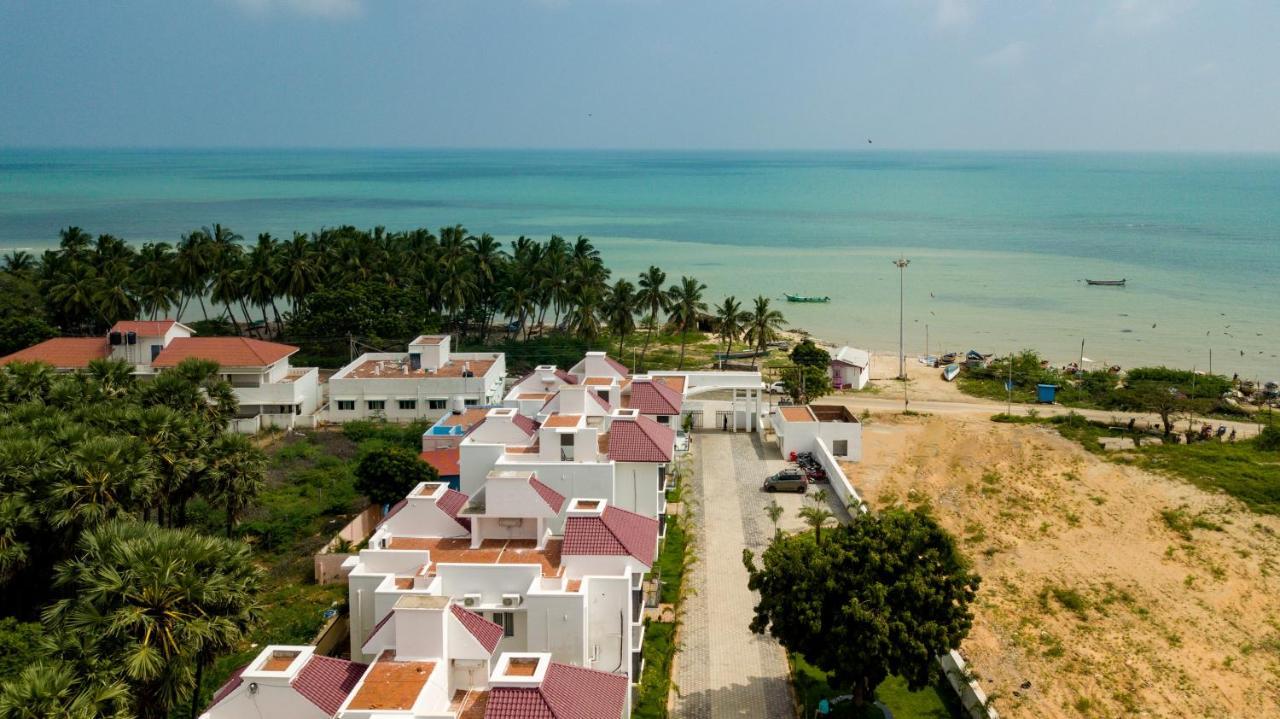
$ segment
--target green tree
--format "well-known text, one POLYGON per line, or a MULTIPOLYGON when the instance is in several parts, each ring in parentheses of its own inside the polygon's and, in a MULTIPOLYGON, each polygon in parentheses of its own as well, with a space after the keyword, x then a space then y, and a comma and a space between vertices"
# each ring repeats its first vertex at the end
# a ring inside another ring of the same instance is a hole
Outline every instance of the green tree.
POLYGON ((798 511, 798 515, 814 531, 815 541, 818 545, 822 545, 822 529, 835 515, 827 509, 827 494, 825 490, 819 490, 813 494, 806 496, 806 500, 811 500, 811 504, 807 504, 798 511))
MULTIPOLYGON (((761 295, 754 300, 754 306, 747 318, 747 326, 746 330, 749 344, 753 344, 758 353, 763 353, 770 342, 776 340, 779 332, 785 323, 784 317, 780 311, 771 308, 769 299, 761 295)), ((753 357, 751 366, 755 367, 757 358, 753 357)))
POLYGON ((791 353, 792 362, 797 365, 827 369, 830 364, 830 354, 815 344, 811 339, 805 339, 794 347, 791 353))
POLYGON ((135 522, 112 522, 87 532, 78 541, 75 557, 57 565, 53 583, 67 596, 46 608, 42 619, 55 637, 74 639, 78 635, 94 636, 93 652, 116 660, 119 678, 128 689, 138 718, 149 719, 165 718, 186 699, 199 706, 198 688, 202 673, 214 655, 237 645, 259 618, 256 596, 261 580, 247 545, 183 530, 172 530, 135 522))
POLYGON ((439 476, 435 468, 425 462, 411 450, 396 446, 385 446, 365 453, 356 466, 355 473, 357 478, 356 489, 377 505, 388 506, 406 497, 418 483, 438 481, 439 476))
POLYGON ((825 367, 798 365, 783 370, 781 375, 784 388, 793 401, 799 404, 805 404, 831 393, 832 388, 829 370, 825 367))
POLYGON ((85 682, 77 673, 71 664, 60 661, 39 661, 22 669, 21 673, 0 686, 0 719, 125 719, 132 716, 127 687, 119 681, 103 684, 85 682))
POLYGON ((622 356, 625 336, 635 330, 635 317, 636 297, 634 287, 631 282, 625 279, 618 279, 610 290, 604 302, 603 309, 608 328, 618 337, 618 357, 622 356))
POLYGON ((740 302, 734 296, 730 295, 724 299, 720 305, 715 308, 715 314, 718 325, 718 335, 725 345, 726 354, 731 350, 732 342, 737 340, 741 335, 747 323, 749 315, 742 311, 740 302))
POLYGON ((708 308, 702 297, 707 287, 692 277, 682 276, 680 284, 669 287, 668 294, 668 303, 672 320, 678 328, 681 335, 681 345, 678 369, 683 369, 683 364, 689 331, 696 327, 701 314, 708 308))
POLYGON ((775 538, 779 533, 779 522, 784 512, 783 507, 778 504, 776 500, 771 500, 770 504, 763 509, 773 525, 775 538))
POLYGON ((669 308, 669 296, 664 288, 666 273, 656 266, 651 266, 640 275, 636 300, 638 308, 645 314, 646 334, 640 357, 641 368, 646 367, 645 358, 652 335, 659 322, 659 314, 666 312, 669 308))
POLYGON ((873 700, 875 688, 890 675, 902 676, 912 690, 922 689, 938 676, 937 655, 958 647, 973 623, 969 608, 980 582, 958 550, 953 539, 925 512, 894 509, 875 514, 855 515, 851 524, 835 527, 820 547, 810 533, 778 536, 765 551, 759 568, 750 550, 744 550, 744 562, 749 573, 749 587, 760 596, 750 628, 758 634, 767 631, 790 651, 802 653, 808 662, 829 673, 833 686, 849 687, 857 706, 873 700))
POLYGON ((265 486, 266 455, 247 436, 225 432, 210 444, 207 459, 208 492, 210 500, 223 505, 226 515, 225 531, 227 537, 231 539, 236 519, 241 513, 252 504, 265 486))

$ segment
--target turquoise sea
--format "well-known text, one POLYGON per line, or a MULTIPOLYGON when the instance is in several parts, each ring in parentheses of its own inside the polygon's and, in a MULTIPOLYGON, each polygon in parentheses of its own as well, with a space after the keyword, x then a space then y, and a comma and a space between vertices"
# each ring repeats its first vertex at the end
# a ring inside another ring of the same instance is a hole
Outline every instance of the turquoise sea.
POLYGON ((777 297, 790 323, 827 339, 880 350, 897 350, 899 272, 890 262, 900 254, 910 259, 905 287, 907 353, 930 351, 978 349, 993 353, 1035 346, 1058 364, 1084 354, 1100 363, 1157 363, 1206 369, 1212 348, 1214 371, 1269 379, 1280 375, 1280 156, 857 151, 853 152, 361 151, 279 150, 249 151, 0 150, 0 252, 54 246, 59 228, 72 224, 136 241, 173 240, 195 227, 220 221, 249 238, 264 230, 280 235, 337 224, 399 228, 461 224, 503 238, 587 235, 595 241, 616 273, 632 275, 652 263, 673 277, 690 274, 709 285, 708 297, 777 297), (828 305, 782 304, 783 292, 832 296, 828 305), (1085 278, 1127 278, 1126 288, 1086 287, 1085 278))

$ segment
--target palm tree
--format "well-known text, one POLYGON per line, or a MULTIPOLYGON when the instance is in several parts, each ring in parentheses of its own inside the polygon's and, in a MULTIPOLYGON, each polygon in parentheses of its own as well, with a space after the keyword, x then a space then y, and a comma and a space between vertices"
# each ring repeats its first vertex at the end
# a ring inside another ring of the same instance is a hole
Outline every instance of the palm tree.
MULTIPOLYGON (((754 302, 754 308, 747 318, 747 335, 754 341, 757 356, 764 351, 768 344, 776 339, 779 331, 785 323, 785 319, 780 311, 771 309, 769 299, 763 296, 757 296, 754 302)), ((752 358, 752 366, 756 367, 756 357, 752 358)))
POLYGON ((716 307, 715 311, 719 326, 719 336, 725 344, 726 355, 731 349, 732 342, 740 337, 749 316, 741 310, 741 306, 734 296, 730 295, 723 300, 720 306, 716 307))
POLYGON ((175 510, 181 498, 193 494, 191 482, 204 466, 206 444, 186 415, 163 404, 144 408, 131 419, 130 432, 144 444, 154 472, 153 504, 157 510, 157 519, 160 526, 174 527, 178 518, 175 510))
POLYGON ((779 521, 784 512, 784 508, 778 504, 776 500, 771 500, 770 504, 763 509, 771 521, 774 528, 774 536, 777 537, 779 533, 779 521))
POLYGON ((90 361, 85 371, 85 375, 96 383, 103 397, 112 399, 121 398, 127 395, 135 386, 135 377, 133 373, 133 368, 127 361, 119 359, 99 358, 90 361))
POLYGON ((702 294, 708 287, 693 278, 683 275, 680 284, 671 286, 668 291, 668 301, 672 320, 677 326, 681 334, 681 348, 678 369, 683 369, 683 365, 689 330, 696 327, 700 314, 706 310, 706 303, 702 301, 702 294))
POLYGON ((266 456, 246 435, 224 433, 211 444, 208 454, 209 499, 224 505, 226 513, 226 536, 231 539, 236 519, 240 513, 252 504, 265 485, 266 456))
MULTIPOLYGON (((240 327, 232 308, 232 303, 242 303, 244 296, 244 284, 245 274, 243 250, 237 243, 214 244, 212 259, 212 277, 209 287, 212 300, 224 304, 226 313, 237 333, 240 334, 240 327)), ((246 310, 245 315, 246 324, 251 321, 246 310)))
POLYGON ((305 234, 295 232, 292 240, 283 243, 279 249, 279 259, 277 265, 279 276, 276 284, 295 307, 309 294, 319 286, 319 279, 322 272, 319 264, 320 256, 318 251, 305 234))
POLYGON ((248 545, 183 530, 170 530, 139 522, 112 522, 84 533, 77 544, 75 555, 55 567, 53 584, 66 596, 43 611, 44 622, 54 635, 90 635, 96 638, 101 652, 118 657, 121 679, 128 685, 139 719, 166 718, 186 698, 195 710, 200 704, 199 687, 204 669, 216 654, 236 646, 260 617, 254 597, 261 582, 248 545))
POLYGON ((825 508, 827 497, 826 490, 819 490, 809 497, 814 501, 813 505, 802 507, 798 513, 808 526, 814 530, 816 543, 821 545, 822 541, 821 534, 822 527, 830 520, 834 518, 834 514, 825 508))
POLYGON ((648 270, 641 274, 638 282, 639 290, 636 295, 636 302, 641 311, 646 313, 647 330, 640 357, 640 366, 644 367, 647 350, 660 313, 666 312, 669 307, 669 297, 664 287, 666 279, 666 273, 659 268, 651 265, 648 270))
POLYGON ((91 437, 77 443, 70 452, 55 459, 47 470, 53 479, 50 497, 49 515, 52 525, 59 528, 92 526, 109 520, 134 508, 150 488, 153 476, 145 458, 145 449, 137 439, 126 436, 111 435, 91 437))
POLYGON ((37 513, 26 493, 11 490, 0 499, 0 585, 5 584, 19 570, 26 566, 31 548, 27 540, 29 530, 37 524, 37 513))
POLYGON ((174 276, 177 287, 182 294, 183 300, 178 309, 177 316, 182 317, 191 297, 197 298, 204 319, 209 320, 203 299, 208 292, 209 282, 208 276, 212 268, 213 258, 212 238, 205 230, 200 229, 183 236, 178 244, 174 264, 174 276))
POLYGON ((23 250, 14 250, 4 257, 4 271, 10 274, 25 274, 35 268, 35 259, 30 253, 23 250))
POLYGON ((275 300, 277 293, 277 241, 268 233, 260 233, 256 245, 249 251, 244 271, 244 288, 249 300, 261 310, 264 328, 271 324, 267 314, 267 306, 271 305, 278 328, 280 323, 280 316, 275 300))
POLYGON ((63 661, 39 661, 24 668, 16 677, 0 686, 0 719, 34 719, 52 717, 63 719, 86 719, 123 718, 131 716, 127 686, 118 681, 102 684, 94 682, 87 683, 71 664, 63 661))
POLYGON ((145 243, 138 254, 135 272, 138 300, 142 311, 154 320, 160 315, 167 314, 170 308, 179 305, 181 296, 174 268, 175 256, 169 243, 145 243))
POLYGON ((609 291, 604 304, 603 310, 609 330, 618 335, 618 357, 622 356, 625 337, 636 328, 634 314, 636 303, 635 290, 631 282, 625 279, 619 279, 609 291))

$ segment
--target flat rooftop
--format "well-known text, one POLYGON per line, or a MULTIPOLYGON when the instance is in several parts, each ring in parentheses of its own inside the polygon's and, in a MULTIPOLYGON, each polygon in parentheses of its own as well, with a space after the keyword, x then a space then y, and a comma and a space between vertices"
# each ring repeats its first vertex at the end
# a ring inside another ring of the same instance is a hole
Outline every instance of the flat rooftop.
POLYGON ((548 427, 558 427, 563 428, 576 427, 581 419, 581 415, 577 414, 557 414, 549 415, 543 424, 548 427))
POLYGON ((408 368, 407 354, 403 360, 376 359, 368 359, 348 369, 340 378, 357 378, 361 379, 376 378, 388 379, 419 378, 461 378, 464 365, 477 377, 483 377, 496 362, 491 359, 452 360, 432 372, 422 369, 412 370, 408 368))
POLYGON ((435 668, 435 663, 428 661, 398 661, 392 649, 383 652, 369 669, 359 689, 348 705, 350 710, 395 710, 402 711, 411 709, 435 668))
POLYGON ((558 538, 548 540, 544 549, 538 550, 535 539, 519 540, 485 539, 479 548, 472 549, 470 538, 434 538, 392 537, 388 543, 388 548, 398 550, 425 550, 430 552, 431 563, 428 573, 435 573, 438 564, 521 564, 540 565, 543 577, 555 577, 561 574, 561 552, 563 540, 558 538))
POLYGON ((481 408, 470 408, 461 413, 452 413, 444 417, 439 423, 443 426, 457 426, 470 427, 479 422, 485 418, 488 410, 481 408))
POLYGON ((808 406, 784 406, 779 408, 780 415, 789 422, 816 422, 817 420, 808 406))

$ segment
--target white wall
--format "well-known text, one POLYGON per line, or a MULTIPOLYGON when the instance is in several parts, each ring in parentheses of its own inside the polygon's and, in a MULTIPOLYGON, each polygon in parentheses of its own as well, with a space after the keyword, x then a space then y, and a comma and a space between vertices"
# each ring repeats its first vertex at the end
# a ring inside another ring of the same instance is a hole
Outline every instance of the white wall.
POLYGON ((245 681, 230 695, 210 710, 201 715, 202 719, 242 719, 246 717, 277 717, 281 719, 329 719, 330 715, 324 712, 289 686, 279 686, 258 682, 258 691, 251 694, 248 689, 249 681, 245 681))
POLYGON ((525 599, 526 615, 527 643, 529 651, 550 652, 554 661, 581 666, 585 666, 587 657, 585 596, 579 592, 566 594, 531 595, 525 599))
POLYGON ((349 377, 344 373, 368 360, 407 360, 407 353, 366 353, 331 378, 328 383, 329 406, 327 412, 329 421, 340 422, 378 417, 393 421, 411 421, 423 418, 436 419, 452 411, 452 398, 459 397, 479 405, 498 404, 502 398, 505 374, 505 357, 500 354, 454 354, 452 360, 456 362, 478 359, 494 359, 493 363, 484 375, 467 378, 402 375, 384 375, 380 377, 349 377), (368 410, 368 398, 385 400, 382 412, 368 410), (351 400, 356 403, 353 410, 339 410, 337 400, 351 400), (415 409, 401 410, 398 403, 400 399, 416 401, 415 409), (438 400, 444 404, 436 409, 430 408, 430 400, 438 400))
MULTIPOLYGON (((630 590, 628 577, 587 577, 581 589, 587 594, 588 612, 588 656, 595 655, 598 659, 593 663, 589 663, 589 668, 611 672, 624 673, 631 677, 631 645, 630 590)), ((630 691, 628 691, 626 710, 622 716, 630 716, 630 691)))

